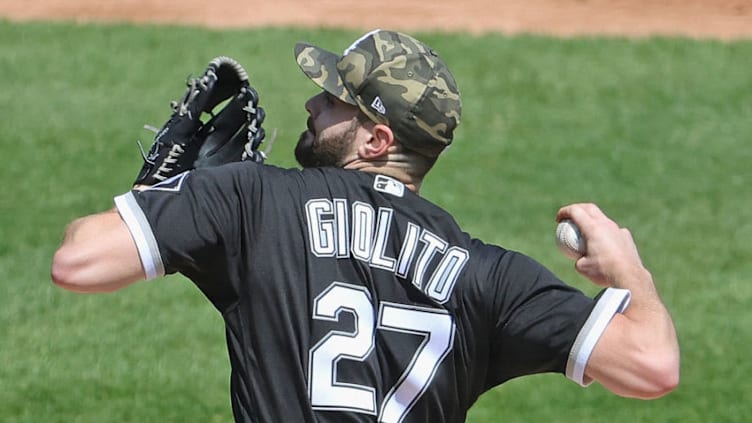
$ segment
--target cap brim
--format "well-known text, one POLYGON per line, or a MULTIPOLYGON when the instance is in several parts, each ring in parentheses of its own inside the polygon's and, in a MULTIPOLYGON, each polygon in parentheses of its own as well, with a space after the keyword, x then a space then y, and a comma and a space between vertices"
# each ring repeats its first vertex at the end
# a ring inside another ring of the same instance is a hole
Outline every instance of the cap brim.
POLYGON ((358 105, 346 89, 338 71, 337 66, 340 56, 334 53, 310 44, 304 43, 298 43, 295 47, 295 55, 297 63, 301 69, 313 82, 326 91, 343 101, 353 105, 358 105))

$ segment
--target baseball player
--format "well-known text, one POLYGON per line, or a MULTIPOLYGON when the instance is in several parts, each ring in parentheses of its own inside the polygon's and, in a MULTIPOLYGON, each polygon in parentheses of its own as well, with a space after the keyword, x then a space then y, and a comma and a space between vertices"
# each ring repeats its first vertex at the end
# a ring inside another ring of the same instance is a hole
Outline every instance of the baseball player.
POLYGON ((515 377, 546 372, 560 373, 583 387, 595 381, 618 395, 648 399, 665 395, 679 384, 679 350, 673 323, 629 233, 592 204, 574 204, 559 209, 556 220, 571 219, 583 230, 588 252, 575 263, 578 271, 604 289, 593 299, 563 282, 532 257, 475 239, 463 231, 449 213, 418 195, 422 180, 452 139, 461 115, 461 97, 453 76, 434 50, 406 34, 379 30, 364 34, 340 55, 303 42, 295 47, 296 63, 321 90, 304 104, 309 117, 294 152, 303 169, 284 169, 265 164, 241 162, 187 170, 153 184, 137 183, 135 189, 116 197, 114 210, 77 219, 69 225, 53 261, 52 278, 57 285, 76 292, 105 292, 177 272, 191 280, 223 316, 231 365, 231 393, 234 418, 239 422, 460 422, 482 393, 515 377))

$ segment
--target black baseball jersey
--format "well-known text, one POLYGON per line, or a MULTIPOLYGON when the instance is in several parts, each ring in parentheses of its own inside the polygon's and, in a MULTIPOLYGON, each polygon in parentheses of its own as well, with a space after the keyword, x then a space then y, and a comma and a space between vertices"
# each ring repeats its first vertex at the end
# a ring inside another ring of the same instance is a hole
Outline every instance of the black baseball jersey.
POLYGON ((628 292, 610 289, 594 300, 566 285, 538 263, 525 255, 475 240, 461 230, 450 215, 388 176, 331 168, 297 170, 247 163, 238 163, 181 174, 142 192, 130 192, 115 199, 117 208, 132 233, 148 279, 179 271, 193 282, 223 315, 232 370, 231 387, 233 410, 237 422, 463 422, 467 411, 481 393, 511 378, 533 373, 559 372, 582 384, 587 357, 612 315, 627 303, 628 292))

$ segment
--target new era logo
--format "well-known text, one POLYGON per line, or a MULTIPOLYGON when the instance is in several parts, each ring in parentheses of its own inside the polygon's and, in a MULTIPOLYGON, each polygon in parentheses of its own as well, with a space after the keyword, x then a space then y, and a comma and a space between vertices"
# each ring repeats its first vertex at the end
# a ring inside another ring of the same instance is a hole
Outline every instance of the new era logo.
POLYGON ((386 109, 379 96, 377 96, 373 101, 370 106, 379 113, 383 115, 387 114, 386 113, 386 109))
POLYGON ((392 178, 382 175, 377 175, 374 181, 374 189, 377 191, 393 195, 397 197, 403 197, 404 193, 405 186, 400 182, 392 178))

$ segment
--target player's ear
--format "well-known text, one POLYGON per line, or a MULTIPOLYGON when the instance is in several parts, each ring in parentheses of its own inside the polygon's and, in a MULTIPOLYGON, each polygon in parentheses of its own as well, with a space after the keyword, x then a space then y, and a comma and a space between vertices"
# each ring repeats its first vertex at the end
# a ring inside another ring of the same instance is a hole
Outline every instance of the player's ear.
POLYGON ((394 134, 389 126, 382 124, 375 124, 370 132, 370 137, 367 141, 360 145, 359 154, 363 159, 374 159, 386 155, 389 148, 395 143, 394 134))

